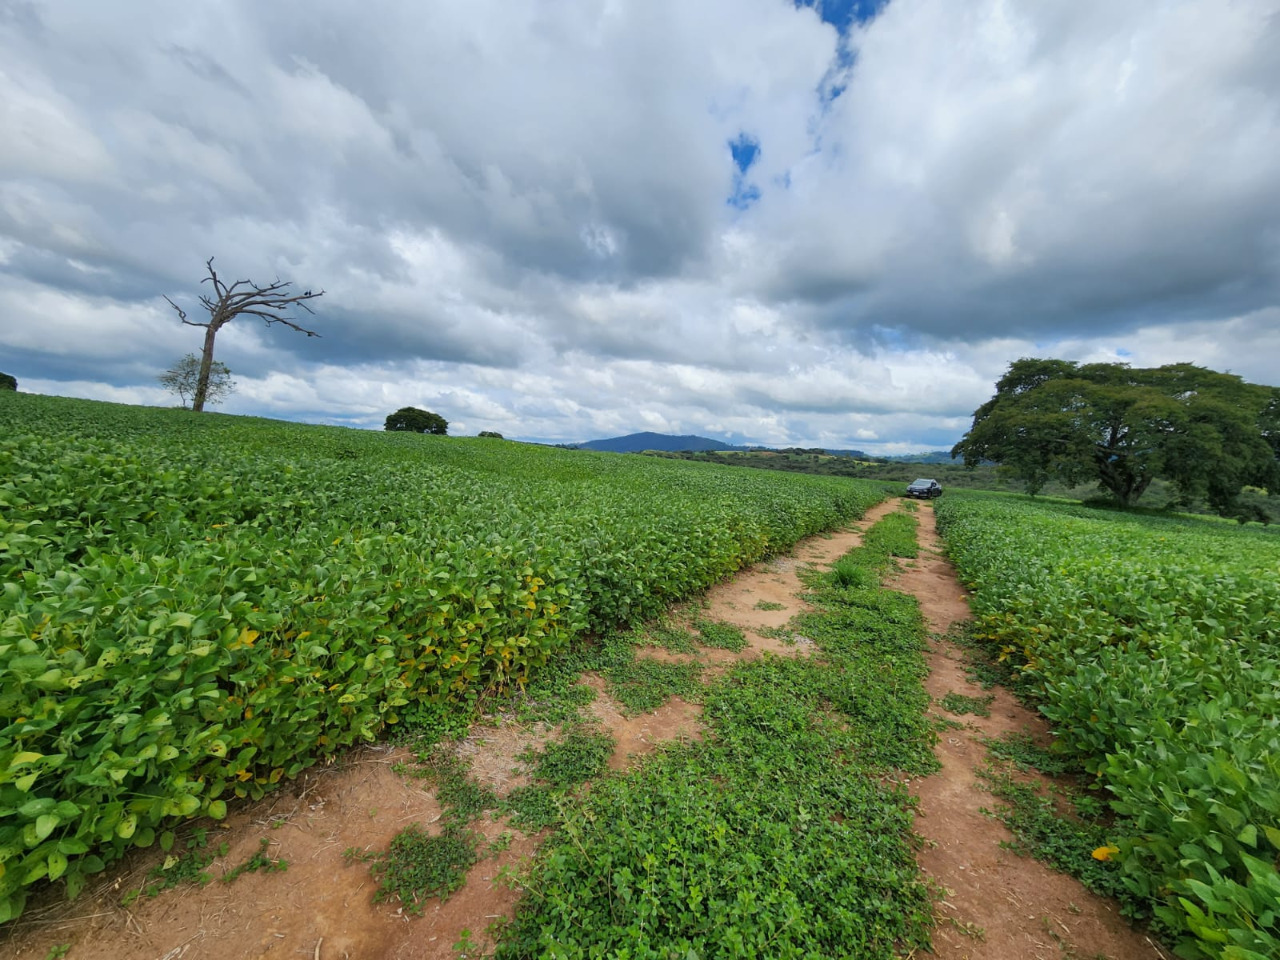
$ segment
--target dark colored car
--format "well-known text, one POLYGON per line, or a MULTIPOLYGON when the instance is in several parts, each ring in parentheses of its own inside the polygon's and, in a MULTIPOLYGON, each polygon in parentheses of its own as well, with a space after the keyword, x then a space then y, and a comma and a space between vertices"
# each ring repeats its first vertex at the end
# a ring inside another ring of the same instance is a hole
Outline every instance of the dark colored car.
POLYGON ((935 479, 917 479, 907 486, 906 496, 923 499, 930 499, 940 496, 943 492, 940 484, 935 479))

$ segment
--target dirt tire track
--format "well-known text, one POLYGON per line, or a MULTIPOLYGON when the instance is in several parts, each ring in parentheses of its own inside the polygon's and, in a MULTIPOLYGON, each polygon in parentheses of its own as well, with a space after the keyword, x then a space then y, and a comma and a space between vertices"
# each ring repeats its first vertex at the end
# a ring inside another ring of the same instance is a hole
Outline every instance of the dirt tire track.
POLYGON ((931 504, 918 511, 921 554, 917 562, 904 564, 889 586, 915 595, 931 634, 926 688, 936 702, 950 691, 974 697, 995 693, 988 718, 966 716, 964 729, 942 731, 936 751, 943 770, 909 785, 920 803, 915 832, 927 841, 918 858, 923 870, 944 889, 933 946, 940 960, 1047 960, 1070 957, 1106 957, 1112 960, 1155 960, 1167 957, 1149 937, 1129 926, 1113 903, 1092 893, 1072 878, 998 846, 1013 837, 1001 823, 979 812, 996 801, 975 779, 987 760, 983 738, 1024 731, 1046 744, 1051 738, 1045 719, 1022 706, 1002 687, 986 692, 966 678, 963 653, 943 637, 953 624, 969 617, 967 599, 949 562, 943 557, 931 504))

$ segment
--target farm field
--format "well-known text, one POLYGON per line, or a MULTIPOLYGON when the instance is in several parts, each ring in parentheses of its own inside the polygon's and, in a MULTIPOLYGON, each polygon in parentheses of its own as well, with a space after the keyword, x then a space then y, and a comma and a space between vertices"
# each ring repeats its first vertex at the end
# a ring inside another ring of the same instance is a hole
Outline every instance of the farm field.
POLYGON ((133 847, 173 847, 175 826, 194 816, 223 817, 232 798, 257 798, 316 762, 395 727, 459 728, 482 693, 520 688, 579 637, 652 617, 741 567, 854 517, 884 496, 879 486, 832 478, 793 478, 472 439, 383 434, 7 393, 0 402, 0 717, 0 922, 19 916, 29 890, 56 880, 74 895, 91 875, 133 847))
MULTIPOLYGON (((1056 728, 1060 761, 1100 776, 1114 808, 1096 855, 1127 908, 1192 957, 1270 957, 1278 832, 1275 651, 1280 603, 1280 540, 1272 531, 1196 520, 1136 517, 1008 496, 950 494, 928 507, 878 505, 861 536, 814 534, 847 527, 886 497, 879 485, 472 439, 382 434, 11 394, 0 402, 0 717, 0 884, 13 926, 32 892, 46 917, 60 916, 50 891, 79 892, 119 920, 139 894, 157 893, 153 930, 184 931, 183 897, 200 897, 198 939, 155 940, 197 955, 259 955, 252 943, 219 939, 205 915, 265 906, 272 934, 330 957, 392 951, 388 921, 426 909, 428 915, 394 936, 396 956, 555 955, 894 956, 928 945, 940 895, 916 864, 938 863, 911 834, 915 794, 944 838, 957 808, 929 800, 935 736, 982 698, 922 684, 943 638, 928 639, 914 598, 880 588, 881 577, 951 580, 953 619, 967 614, 944 560, 917 556, 917 516, 938 528, 973 595, 974 633, 1056 728), (189 890, 214 870, 238 884, 211 900, 189 890), (377 770, 373 794, 349 787, 336 770, 377 770), (509 887, 481 894, 478 875, 508 877, 509 887), (750 606, 706 600, 713 583, 750 606), (337 901, 338 926, 310 912, 337 901), (786 552, 807 536, 801 565, 786 552), (510 917, 486 931, 474 917, 510 917), (728 575, 770 557, 745 579, 728 575)), ((1021 889, 1058 890, 1049 909, 1077 947, 1122 958, 1160 956, 1076 889, 985 855, 1021 889)), ((1040 933, 1001 911, 932 932, 940 956, 1015 956, 1040 933)), ((974 808, 963 837, 998 851, 1000 828, 974 808)), ((140 940, 102 930, 102 956, 134 956, 140 940)), ((971 723, 950 737, 980 743, 989 726, 971 723)), ((972 796, 973 767, 955 773, 972 796)))
MULTIPOLYGON (((233 889, 177 890, 132 904, 144 926, 131 933, 127 922, 92 939, 97 957, 126 957, 192 946, 193 956, 250 956, 279 936, 281 948, 323 947, 325 956, 465 956, 488 939, 484 917, 508 911, 512 899, 485 883, 512 849, 527 853, 537 830, 552 830, 531 865, 519 869, 520 905, 497 941, 498 956, 687 955, 890 957, 928 938, 932 898, 914 863, 910 805, 897 777, 931 769, 932 723, 921 686, 923 633, 913 598, 880 590, 876 582, 895 554, 914 554, 913 517, 893 514, 870 529, 861 546, 825 575, 806 574, 807 594, 818 606, 781 633, 765 630, 755 618, 792 617, 804 606, 693 602, 680 613, 569 654, 529 683, 528 690, 459 741, 418 748, 418 763, 406 762, 405 804, 439 837, 469 837, 478 859, 463 889, 446 903, 405 881, 415 860, 397 842, 422 836, 402 830, 386 849, 386 820, 381 811, 348 805, 339 829, 365 833, 358 856, 387 866, 391 902, 425 916, 406 925, 370 908, 369 872, 357 862, 342 865, 332 843, 319 846, 328 867, 308 864, 306 837, 335 828, 322 813, 343 795, 322 780, 267 812, 267 799, 228 835, 240 848, 215 857, 233 866, 261 834, 290 876, 244 876, 233 889), (666 715, 687 716, 691 706, 705 733, 681 736, 642 761, 605 773, 604 758, 634 751, 666 715), (473 751, 549 726, 514 758, 530 771, 519 787, 485 775, 495 764, 473 751), (412 800, 414 773, 431 785, 439 805, 412 800), (300 886, 305 895, 294 902, 287 891, 300 886), (460 931, 458 910, 472 929, 460 931)), ((837 561, 849 535, 811 539, 802 556, 837 561)), ((757 583, 800 571, 795 560, 784 557, 755 574, 757 583)), ((39 955, 61 942, 33 936, 5 956, 39 955)), ((134 871, 122 888, 142 890, 150 881, 134 871)), ((85 940, 64 934, 74 956, 85 940)), ((376 803, 400 807, 385 790, 376 803)))
POLYGON ((1121 893, 1134 913, 1153 915, 1157 929, 1186 956, 1257 960, 1280 955, 1280 684, 1280 538, 1274 530, 1173 517, 1136 516, 1002 496, 948 496, 936 505, 938 524, 961 578, 973 591, 974 630, 1054 726, 1060 759, 1097 777, 1116 819, 1095 858, 1119 862, 1121 893))

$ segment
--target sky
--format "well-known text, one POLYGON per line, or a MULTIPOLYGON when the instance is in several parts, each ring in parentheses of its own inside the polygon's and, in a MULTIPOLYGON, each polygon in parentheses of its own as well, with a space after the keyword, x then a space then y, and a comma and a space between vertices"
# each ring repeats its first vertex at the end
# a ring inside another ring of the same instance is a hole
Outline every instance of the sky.
POLYGON ((571 442, 651 430, 778 446, 852 448, 886 455, 952 446, 1011 361, 1031 356, 1150 365, 1186 361, 1280 385, 1280 0, 466 0, 273 0, 0 0, 0 367, 29 392, 172 406, 155 377, 202 344, 202 330, 181 324, 166 295, 196 319, 208 257, 223 277, 325 291, 302 321, 318 338, 242 316, 220 331, 216 353, 237 382, 222 411, 375 429, 403 405, 433 410, 450 421, 450 433, 571 442))

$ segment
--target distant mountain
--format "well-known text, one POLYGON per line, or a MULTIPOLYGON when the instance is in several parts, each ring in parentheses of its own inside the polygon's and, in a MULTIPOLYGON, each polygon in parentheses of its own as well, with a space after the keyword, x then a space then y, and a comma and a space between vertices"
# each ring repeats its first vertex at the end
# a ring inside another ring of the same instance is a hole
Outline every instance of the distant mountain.
POLYGON ((620 437, 594 440, 566 446, 597 451, 628 453, 647 451, 678 452, 685 451, 703 452, 712 451, 729 451, 775 453, 822 453, 862 460, 925 463, 951 463, 950 451, 935 451, 886 457, 873 455, 854 449, 794 448, 774 448, 758 445, 735 445, 704 437, 692 435, 679 436, 649 432, 643 432, 620 437))
POLYGON ((890 456, 885 458, 896 462, 930 464, 953 463, 950 451, 944 450, 936 450, 919 453, 890 456))
POLYGON ((677 436, 648 432, 644 432, 621 437, 594 440, 579 444, 580 448, 598 451, 631 453, 652 450, 669 452, 688 451, 709 451, 742 449, 723 442, 697 436, 677 436))

